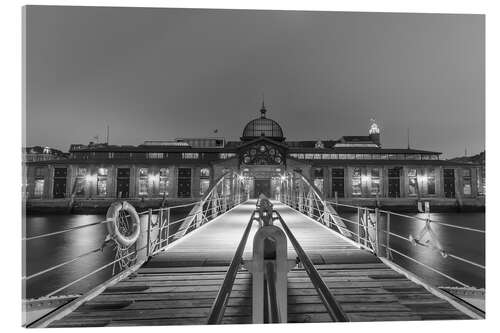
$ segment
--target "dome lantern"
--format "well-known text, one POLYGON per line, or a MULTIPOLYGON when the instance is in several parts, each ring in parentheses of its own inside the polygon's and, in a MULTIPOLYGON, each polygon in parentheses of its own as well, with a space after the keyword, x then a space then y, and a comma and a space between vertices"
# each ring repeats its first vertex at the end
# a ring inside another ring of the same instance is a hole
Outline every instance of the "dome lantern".
POLYGON ((275 141, 284 141, 283 132, 281 126, 275 121, 266 117, 267 110, 263 100, 262 105, 260 110, 261 116, 248 122, 243 131, 241 139, 243 141, 250 141, 260 137, 266 137, 275 141))

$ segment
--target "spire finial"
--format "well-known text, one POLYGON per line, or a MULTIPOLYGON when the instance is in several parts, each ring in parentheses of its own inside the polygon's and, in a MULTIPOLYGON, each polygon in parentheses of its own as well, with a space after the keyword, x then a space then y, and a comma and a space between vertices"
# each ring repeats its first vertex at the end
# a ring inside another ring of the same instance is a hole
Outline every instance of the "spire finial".
POLYGON ((260 112, 261 112, 261 117, 264 118, 265 118, 266 111, 267 111, 265 107, 265 105, 264 92, 262 95, 262 104, 260 112))

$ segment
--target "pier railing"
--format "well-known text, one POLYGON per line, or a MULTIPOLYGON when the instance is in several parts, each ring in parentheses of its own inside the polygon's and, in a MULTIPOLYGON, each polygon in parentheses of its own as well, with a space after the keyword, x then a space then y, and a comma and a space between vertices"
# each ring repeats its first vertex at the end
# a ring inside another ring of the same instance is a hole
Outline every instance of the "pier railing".
MULTIPOLYGON (((22 277, 23 290, 25 290, 28 283, 38 278, 46 277, 60 269, 67 269, 71 264, 76 264, 94 255, 103 255, 105 248, 114 247, 115 258, 100 266, 90 270, 81 276, 35 298, 40 299, 49 299, 54 296, 59 296, 73 286, 105 270, 111 270, 111 279, 116 276, 131 272, 138 268, 148 257, 166 249, 169 245, 244 201, 248 200, 248 194, 244 192, 244 188, 241 183, 243 179, 234 173, 227 173, 217 179, 200 201, 187 204, 145 210, 137 213, 140 221, 140 233, 138 239, 131 246, 124 246, 119 244, 111 237, 104 232, 102 245, 34 273, 24 273, 22 277)), ((24 249, 29 241, 46 241, 48 247, 53 237, 76 232, 89 228, 93 228, 117 222, 112 219, 108 218, 103 220, 79 226, 72 227, 57 231, 38 235, 28 236, 22 238, 24 249)), ((132 214, 120 211, 118 218, 120 222, 125 224, 125 229, 131 229, 127 225, 132 214)), ((106 281, 102 285, 106 285, 106 281)))
MULTIPOLYGON (((454 225, 433 219, 431 214, 427 212, 418 216, 413 216, 397 213, 382 209, 357 206, 328 201, 309 179, 297 172, 291 172, 282 178, 280 200, 286 204, 345 237, 359 247, 367 250, 382 258, 397 265, 403 261, 410 262, 436 274, 451 285, 457 285, 463 287, 477 287, 466 281, 456 273, 445 272, 442 268, 434 265, 435 257, 448 263, 453 260, 468 267, 474 276, 484 276, 485 268, 484 264, 462 254, 458 254, 448 246, 441 244, 439 235, 434 231, 438 228, 450 232, 463 232, 463 243, 468 241, 467 235, 476 234, 485 237, 485 230, 466 226, 454 225), (348 212, 341 215, 339 211, 348 212), (403 233, 408 230, 412 232, 403 233), (402 226, 406 224, 407 228, 402 226)), ((427 280, 419 276, 423 280, 427 280)))

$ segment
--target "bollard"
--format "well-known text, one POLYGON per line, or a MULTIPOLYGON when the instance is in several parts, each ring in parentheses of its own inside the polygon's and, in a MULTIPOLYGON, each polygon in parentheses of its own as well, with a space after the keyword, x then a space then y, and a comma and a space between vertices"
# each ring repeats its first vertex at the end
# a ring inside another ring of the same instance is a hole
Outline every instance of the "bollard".
POLYGON ((253 258, 247 266, 252 275, 252 313, 253 323, 264 323, 265 314, 264 309, 270 310, 266 304, 265 290, 266 266, 272 263, 274 270, 274 280, 276 288, 276 299, 278 307, 279 322, 287 323, 287 274, 290 268, 287 256, 287 239, 283 230, 276 226, 270 225, 266 225, 259 229, 254 237, 253 246, 253 258))

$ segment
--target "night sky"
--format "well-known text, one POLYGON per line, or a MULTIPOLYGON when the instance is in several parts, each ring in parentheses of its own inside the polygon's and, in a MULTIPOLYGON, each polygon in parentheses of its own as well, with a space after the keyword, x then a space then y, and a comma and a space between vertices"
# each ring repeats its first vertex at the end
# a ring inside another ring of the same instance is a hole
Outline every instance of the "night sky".
POLYGON ((50 146, 67 151, 71 143, 89 143, 97 135, 104 141, 106 125, 110 125, 110 144, 140 144, 144 141, 191 137, 223 136, 230 140, 238 140, 246 122, 258 116, 263 92, 270 117, 280 123, 288 140, 336 139, 343 135, 367 135, 371 117, 381 126, 381 139, 384 147, 406 148, 407 144, 407 128, 411 127, 411 147, 443 152, 445 157, 462 156, 466 148, 469 155, 483 151, 485 138, 484 91, 484 15, 466 15, 266 11, 206 10, 78 7, 32 7, 27 8, 26 20, 27 88, 26 145, 50 146))

